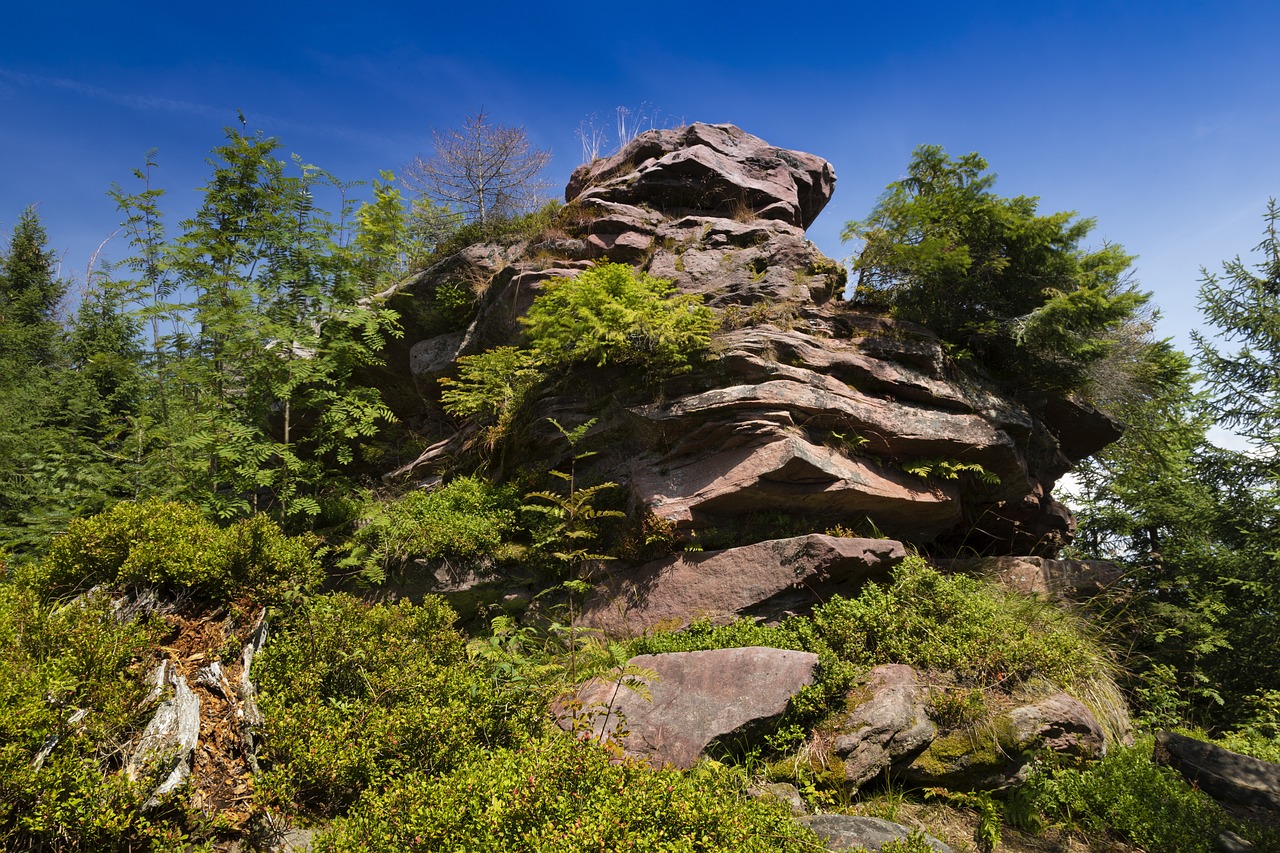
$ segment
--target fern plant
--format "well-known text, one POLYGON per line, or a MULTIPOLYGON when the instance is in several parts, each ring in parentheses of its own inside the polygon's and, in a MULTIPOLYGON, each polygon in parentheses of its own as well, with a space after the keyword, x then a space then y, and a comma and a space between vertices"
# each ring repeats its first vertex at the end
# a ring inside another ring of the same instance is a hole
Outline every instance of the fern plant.
POLYGON ((978 463, 968 463, 958 460, 939 457, 915 460, 901 464, 902 470, 924 479, 931 477, 946 480, 957 480, 963 475, 968 474, 986 485, 999 485, 1001 481, 999 475, 988 470, 978 463))

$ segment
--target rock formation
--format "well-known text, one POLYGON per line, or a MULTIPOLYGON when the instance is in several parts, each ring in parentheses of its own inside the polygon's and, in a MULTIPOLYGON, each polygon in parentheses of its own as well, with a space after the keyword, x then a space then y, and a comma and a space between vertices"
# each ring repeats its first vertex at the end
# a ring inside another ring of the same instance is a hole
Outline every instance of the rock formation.
MULTIPOLYGON (((578 168, 569 182, 558 226, 517 246, 472 246, 403 283, 388 296, 407 319, 402 368, 410 370, 420 397, 407 419, 429 424, 439 380, 459 357, 519 340, 519 318, 548 281, 571 276, 604 259, 628 263, 673 282, 680 292, 699 294, 721 319, 712 357, 691 374, 670 379, 661 393, 619 398, 598 427, 613 452, 600 455, 596 476, 625 484, 633 505, 690 533, 763 512, 783 510, 813 519, 813 528, 866 525, 907 542, 998 553, 1052 555, 1072 534, 1075 522, 1051 491, 1072 463, 1116 438, 1116 424, 1083 403, 1053 400, 1033 410, 950 362, 935 336, 923 328, 860 312, 842 300, 846 271, 806 240, 804 230, 828 202, 836 180, 829 163, 810 154, 779 149, 732 126, 695 124, 678 130, 648 131, 612 156, 578 168), (436 331, 413 322, 440 289, 460 282, 482 294, 466 327, 436 331)), ((441 425, 439 442, 402 471, 421 477, 447 468, 469 439, 441 425)), ((536 414, 600 416, 600 387, 582 387, 577 395, 563 389, 536 414)), ((626 379, 612 376, 611 392, 626 379)))

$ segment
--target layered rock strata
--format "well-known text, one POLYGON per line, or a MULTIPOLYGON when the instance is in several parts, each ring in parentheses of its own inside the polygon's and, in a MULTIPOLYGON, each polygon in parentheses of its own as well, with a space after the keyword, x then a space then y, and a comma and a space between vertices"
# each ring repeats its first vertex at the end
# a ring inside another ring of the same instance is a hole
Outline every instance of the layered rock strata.
MULTIPOLYGON (((421 411, 404 414, 410 422, 430 423, 440 377, 449 374, 458 357, 519 341, 518 319, 547 284, 605 260, 625 262, 674 282, 680 292, 699 294, 721 318, 711 357, 691 374, 670 380, 661 393, 630 401, 603 420, 600 428, 614 431, 614 453, 601 455, 595 476, 625 484, 634 506, 691 532, 766 511, 782 510, 814 519, 814 527, 865 524, 903 540, 990 552, 1051 555, 1073 534, 1074 520, 1052 496, 1053 485, 1074 463, 1117 437, 1117 425, 1085 404, 1056 399, 1033 411, 950 362, 934 335, 919 327, 863 313, 842 300, 846 272, 805 238, 805 231, 829 200, 836 181, 831 165, 815 155, 780 149, 729 125, 694 125, 642 134, 616 154, 578 168, 568 184, 558 226, 515 246, 471 246, 385 293, 407 318, 405 352, 394 353, 413 376, 421 411), (482 294, 468 325, 429 336, 414 324, 415 305, 460 282, 482 294)), ((439 442, 401 472, 422 476, 444 471, 466 447, 467 432, 452 435, 441 425, 439 442)), ((550 412, 591 414, 595 400, 559 391, 550 412)))

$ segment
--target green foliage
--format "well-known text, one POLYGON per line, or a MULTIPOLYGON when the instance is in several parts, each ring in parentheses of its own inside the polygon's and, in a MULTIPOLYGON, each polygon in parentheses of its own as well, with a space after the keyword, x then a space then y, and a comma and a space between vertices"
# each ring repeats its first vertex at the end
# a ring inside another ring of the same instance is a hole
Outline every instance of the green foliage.
POLYGON ((375 362, 387 336, 396 333, 395 316, 365 296, 388 262, 365 254, 392 247, 402 236, 393 212, 398 200, 380 185, 373 206, 365 209, 356 247, 345 246, 342 222, 350 215, 346 184, 295 157, 292 167, 274 158, 277 140, 227 129, 227 143, 214 149, 201 203, 176 240, 165 240, 159 202, 162 195, 139 170, 146 189, 134 194, 114 190, 136 254, 123 265, 139 277, 112 282, 111 289, 151 322, 156 416, 165 445, 162 450, 179 485, 168 491, 199 502, 211 513, 225 519, 266 510, 301 525, 321 514, 321 502, 341 470, 353 464, 357 447, 393 416, 374 391, 353 382, 355 371, 375 362), (316 202, 324 194, 338 195, 344 205, 337 223, 316 202))
POLYGON ((136 663, 146 657, 160 633, 149 624, 116 620, 108 596, 98 595, 61 605, 42 602, 37 590, 5 580, 0 583, 0 846, 10 849, 144 850, 152 828, 141 810, 147 793, 113 772, 120 764, 120 749, 140 723, 140 701, 145 690, 136 663), (56 737, 56 743, 41 762, 38 753, 56 737))
POLYGON ((906 472, 925 479, 932 477, 945 480, 958 480, 963 475, 970 475, 979 482, 990 485, 999 485, 1000 479, 998 475, 986 469, 979 463, 966 463, 955 459, 935 458, 913 460, 902 464, 902 469, 906 472))
MULTIPOLYGON (((1133 746, 1119 748, 1084 770, 1068 768, 1051 771, 1040 766, 1016 796, 1027 801, 1031 810, 1058 824, 1100 840, 1117 837, 1148 851, 1209 852, 1216 849, 1215 840, 1221 828, 1229 823, 1220 807, 1206 795, 1190 786, 1172 770, 1154 765, 1150 759, 1153 743, 1151 737, 1143 737, 1133 746)), ((1233 827, 1237 831, 1261 841, 1255 829, 1233 827)))
POLYGON ((534 547, 560 563, 570 578, 576 578, 580 565, 589 560, 607 560, 613 557, 592 552, 602 534, 601 526, 606 518, 625 518, 625 513, 617 510, 599 509, 595 501, 601 493, 618 486, 611 482, 580 486, 577 480, 577 464, 594 455, 595 451, 580 451, 578 446, 597 420, 591 419, 568 431, 555 419, 548 419, 566 440, 571 450, 569 472, 551 470, 550 475, 564 482, 563 490, 536 491, 525 495, 523 510, 543 516, 547 523, 536 526, 534 547))
POLYGON ((480 669, 470 665, 463 637, 452 625, 456 615, 438 598, 428 597, 423 603, 369 606, 345 594, 311 598, 280 625, 255 665, 266 723, 262 760, 268 767, 258 787, 265 803, 290 808, 293 803, 324 814, 339 814, 365 790, 411 771, 429 774, 446 773, 482 747, 493 749, 509 742, 514 734, 537 725, 539 710, 531 703, 519 709, 495 700, 480 669))
POLYGON ((96 517, 71 522, 65 535, 58 538, 36 572, 44 592, 55 597, 82 592, 95 585, 154 585, 173 592, 186 591, 221 602, 243 597, 272 602, 317 588, 322 575, 317 555, 317 542, 310 537, 286 537, 277 524, 261 515, 241 520, 227 528, 220 528, 206 520, 200 510, 192 505, 152 500, 139 503, 123 502, 96 517))
POLYGON ((574 278, 550 283, 522 319, 535 354, 548 365, 592 364, 596 366, 616 365, 639 369, 651 376, 664 376, 689 369, 690 361, 708 348, 715 317, 696 295, 676 295, 672 282, 640 272, 625 264, 603 264, 584 271, 574 278))
POLYGON ((1254 249, 1262 258, 1251 268, 1239 256, 1224 263, 1222 276, 1203 270, 1198 303, 1208 325, 1218 329, 1217 341, 1199 332, 1193 334, 1199 357, 1213 392, 1212 405, 1219 421, 1242 432, 1272 461, 1280 454, 1280 444, 1275 440, 1280 431, 1280 392, 1273 377, 1280 360, 1280 331, 1275 321, 1280 315, 1280 237, 1276 236, 1280 218, 1280 208, 1272 198, 1265 216, 1265 237, 1254 249), (1235 344, 1235 349, 1222 349, 1223 344, 1235 344))
POLYGON ((12 366, 48 364, 54 360, 58 327, 54 314, 67 286, 54 275, 55 255, 47 247, 47 235, 34 208, 29 207, 22 212, 5 251, 0 254, 0 361, 12 366))
POLYGON ((1120 399, 1114 410, 1128 425, 1126 437, 1080 468, 1081 533, 1076 554, 1117 560, 1125 567, 1127 582, 1110 590, 1102 613, 1130 650, 1125 667, 1134 673, 1130 689, 1144 703, 1143 716, 1163 725, 1189 724, 1231 727, 1243 722, 1249 696, 1271 688, 1280 676, 1280 659, 1273 646, 1256 640, 1280 630, 1280 544, 1275 537, 1277 501, 1272 413, 1280 410, 1272 383, 1280 339, 1273 335, 1276 281, 1280 278, 1274 229, 1277 213, 1273 205, 1268 213, 1266 237, 1258 248, 1263 257, 1254 271, 1238 258, 1225 265, 1223 278, 1205 273, 1200 298, 1209 321, 1223 332, 1221 341, 1198 335, 1199 358, 1205 371, 1205 392, 1198 392, 1188 359, 1165 344, 1151 348, 1142 362, 1143 393, 1120 399), (1249 438, 1253 446, 1247 453, 1216 448, 1205 433, 1217 417, 1249 438))
POLYGON ((812 619, 817 632, 837 656, 866 667, 891 662, 950 672, 981 685, 1002 684, 1010 688, 1038 674, 1064 688, 1110 677, 1112 666, 1106 654, 1081 623, 1061 609, 1044 602, 1003 591, 990 584, 969 577, 944 575, 917 557, 909 557, 895 569, 892 585, 869 584, 854 600, 836 597, 815 609, 812 619))
POLYGON ((1245 705, 1244 721, 1239 727, 1215 740, 1217 744, 1227 749, 1274 763, 1280 763, 1280 690, 1271 689, 1247 698, 1245 705))
POLYGON ((448 413, 457 417, 470 417, 486 425, 485 443, 492 447, 508 436, 513 424, 543 378, 540 360, 528 350, 510 346, 502 346, 471 356, 462 356, 457 361, 459 375, 455 378, 444 377, 439 380, 443 387, 442 404, 448 413))
POLYGON ((441 779, 417 773, 395 782, 383 793, 368 796, 317 843, 317 852, 466 850, 472 853, 505 853, 514 849, 538 853, 572 853, 603 850, 650 850, 680 853, 699 851, 806 851, 816 849, 812 834, 796 825, 782 805, 747 799, 741 778, 719 765, 701 766, 687 773, 655 769, 618 757, 595 744, 556 734, 471 759, 441 779))
POLYGON ((891 184, 867 219, 848 223, 843 237, 864 241, 854 265, 858 277, 854 298, 932 328, 958 353, 973 357, 1016 390, 1072 390, 1088 387, 1091 366, 1105 359, 1147 298, 1126 283, 1124 274, 1133 259, 1115 244, 1088 252, 1079 247, 1095 222, 1075 219, 1073 212, 1037 216, 1037 198, 1022 196, 1006 199, 991 192, 996 176, 986 172, 987 162, 974 152, 953 160, 938 146, 921 146, 914 151, 906 178, 891 184))
POLYGON ((401 571, 414 560, 433 561, 467 564, 497 552, 516 528, 517 499, 512 487, 498 487, 477 477, 461 477, 434 491, 414 491, 391 503, 373 505, 366 524, 355 533, 354 542, 367 579, 379 582, 390 572, 401 571))

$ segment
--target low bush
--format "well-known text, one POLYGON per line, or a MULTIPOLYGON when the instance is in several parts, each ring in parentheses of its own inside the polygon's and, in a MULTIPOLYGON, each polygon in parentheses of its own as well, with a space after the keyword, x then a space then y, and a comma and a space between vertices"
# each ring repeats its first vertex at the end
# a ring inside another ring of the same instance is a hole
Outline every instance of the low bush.
MULTIPOLYGON (((1259 828, 1235 825, 1211 798, 1187 784, 1176 772, 1151 763, 1153 740, 1147 735, 1132 746, 1119 748, 1086 769, 1065 768, 1053 771, 1037 766, 1026 784, 1016 792, 1007 814, 1021 816, 1020 823, 1034 829, 1038 818, 1099 840, 1120 838, 1145 850, 1185 853, 1209 853, 1217 849, 1215 841, 1222 827, 1228 826, 1260 843, 1259 849, 1276 849, 1265 845, 1259 828)), ((1274 844, 1277 839, 1270 836, 1265 843, 1274 844)))
POLYGON ((671 281, 648 275, 624 264, 603 264, 584 271, 575 277, 549 283, 522 319, 534 353, 550 365, 616 365, 640 369, 651 377, 660 378, 689 369, 690 361, 708 349, 715 321, 713 312, 695 295, 678 295, 671 281))
POLYGON ((887 663, 902 663, 933 670, 950 671, 975 684, 1014 687, 1037 675, 1063 688, 1111 677, 1112 665, 1104 649, 1079 620, 1049 603, 1002 590, 989 583, 965 576, 944 574, 917 557, 909 557, 895 569, 891 585, 868 584, 856 598, 834 598, 817 608, 812 617, 817 634, 839 658, 867 667, 887 663))
POLYGON ((144 502, 123 502, 97 516, 71 522, 65 535, 56 539, 32 582, 52 597, 73 594, 97 585, 149 584, 171 592, 187 592, 219 602, 245 597, 268 602, 316 588, 322 578, 315 539, 307 536, 287 537, 276 523, 261 515, 240 520, 224 529, 205 519, 198 508, 187 504, 152 500, 144 502))
POLYGON ((140 701, 145 690, 138 665, 161 633, 148 623, 118 623, 106 596, 89 596, 67 604, 49 606, 33 591, 10 581, 0 583, 0 847, 7 850, 37 849, 144 850, 155 831, 141 809, 147 793, 114 772, 123 762, 123 747, 140 724, 140 701), (52 746, 43 759, 36 760, 45 746, 52 746))
POLYGON ((441 778, 418 773, 396 781, 384 792, 367 796, 315 846, 322 853, 357 851, 467 851, 471 853, 586 853, 590 851, 735 851, 812 851, 822 847, 808 831, 796 825, 782 804, 747 799, 741 776, 719 765, 702 765, 687 773, 652 769, 641 763, 623 759, 594 743, 557 733, 472 758, 441 778))
POLYGON ((414 491, 394 502, 373 506, 366 525, 356 532, 354 539, 367 578, 378 582, 391 572, 402 570, 413 560, 436 561, 444 560, 465 564, 472 563, 499 550, 515 529, 519 497, 512 486, 496 486, 478 477, 461 477, 434 491, 414 491))
POLYGON ((260 800, 275 807, 300 806, 324 815, 342 813, 366 788, 411 771, 435 774, 447 772, 481 748, 494 748, 510 742, 514 734, 539 725, 541 707, 514 707, 497 699, 480 669, 470 663, 462 634, 452 626, 456 616, 440 599, 429 597, 422 604, 368 605, 344 594, 313 597, 284 620, 255 664, 266 723, 262 760, 267 769, 258 785, 260 800))

